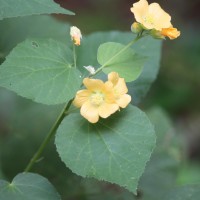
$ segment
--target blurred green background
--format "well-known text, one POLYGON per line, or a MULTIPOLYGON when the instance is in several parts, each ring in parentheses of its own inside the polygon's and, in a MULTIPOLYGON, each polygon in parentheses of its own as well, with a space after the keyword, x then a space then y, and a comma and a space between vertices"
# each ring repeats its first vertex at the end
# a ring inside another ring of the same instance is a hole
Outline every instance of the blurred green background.
MULTIPOLYGON (((164 176, 173 178, 166 180, 166 185, 171 185, 175 178, 176 184, 195 183, 200 183, 200 104, 200 37, 199 39, 200 29, 199 23, 200 17, 199 9, 200 3, 198 0, 189 1, 177 0, 172 1, 157 1, 172 17, 172 24, 181 31, 181 37, 173 41, 167 40, 163 42, 161 66, 157 79, 153 84, 147 95, 141 103, 139 107, 148 112, 151 120, 156 124, 157 133, 166 135, 171 134, 172 128, 175 134, 167 151, 166 167, 175 169, 172 174, 172 171, 163 173, 161 164, 156 165, 162 173, 158 178, 162 183, 164 176), (177 160, 183 164, 177 168, 177 160)), ((20 97, 0 87, 0 177, 10 180, 18 173, 23 171, 30 158, 35 151, 55 120, 60 111, 63 106, 47 106, 41 105, 20 97)), ((62 0, 55 0, 62 6, 76 13, 76 16, 53 15, 52 17, 61 22, 69 23, 80 28, 83 34, 88 34, 97 31, 118 30, 125 31, 129 31, 130 27, 134 20, 133 14, 130 12, 130 8, 135 1, 129 0, 62 0)), ((52 141, 44 153, 43 157, 35 166, 33 171, 39 173, 48 178, 62 195, 64 199, 102 199, 102 196, 95 195, 106 191, 107 193, 103 199, 111 199, 111 196, 117 195, 117 199, 134 199, 133 195, 115 186, 81 178, 71 173, 60 160, 56 152, 52 141)), ((23 41, 28 35, 39 36, 53 35, 56 30, 55 26, 44 33, 39 33, 40 29, 34 29, 34 24, 26 27, 25 18, 18 18, 17 21, 2 21, 0 24, 0 62, 2 62, 11 49, 15 46, 17 42, 23 41)), ((141 187, 151 196, 145 186, 149 175, 147 170, 147 175, 143 179, 146 181, 141 181, 141 187)), ((163 160, 158 158, 161 154, 153 156, 154 164, 163 160)), ((59 36, 65 38, 65 29, 59 36)), ((161 145, 159 151, 163 151, 163 145, 161 145)), ((151 162, 148 168, 151 172, 151 162)), ((159 186, 159 181, 155 188, 159 186)), ((157 199, 152 196, 152 199, 157 199)))

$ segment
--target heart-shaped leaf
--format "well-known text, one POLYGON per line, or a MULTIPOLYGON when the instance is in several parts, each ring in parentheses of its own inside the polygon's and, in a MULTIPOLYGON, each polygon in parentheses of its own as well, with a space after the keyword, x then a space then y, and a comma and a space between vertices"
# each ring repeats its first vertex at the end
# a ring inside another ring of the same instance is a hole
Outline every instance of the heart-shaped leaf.
POLYGON ((56 191, 55 189, 47 179, 37 174, 29 173, 21 173, 16 176, 10 184, 9 182, 2 180, 0 180, 0 199, 3 200, 61 200, 60 196, 59 195, 56 191))
POLYGON ((107 119, 103 119, 95 124, 91 124, 78 114, 72 114, 65 118, 58 129, 55 142, 57 147, 57 150, 61 158, 66 165, 68 167, 74 172, 84 177, 92 177, 118 184, 133 192, 136 192, 138 181, 144 170, 146 163, 149 159, 155 144, 155 136, 153 127, 146 115, 137 108, 130 105, 129 107, 113 115, 107 119))
MULTIPOLYGON (((156 40, 151 37, 145 37, 136 42, 131 48, 138 54, 143 56, 147 58, 142 73, 136 81, 127 84, 129 92, 133 98, 133 103, 136 104, 140 102, 147 92, 149 90, 150 86, 155 79, 157 75, 159 68, 160 59, 161 55, 161 40, 156 40)), ((109 32, 100 32, 94 33, 84 38, 83 37, 82 45, 78 48, 77 57, 77 65, 81 68, 79 68, 82 72, 86 74, 88 72, 82 67, 84 66, 91 65, 97 68, 99 66, 96 55, 99 47, 102 43, 109 42, 117 42, 126 45, 134 39, 135 35, 130 32, 123 32, 111 31, 109 32)))
POLYGON ((80 77, 80 72, 72 66, 73 64, 73 58, 72 51, 65 45, 59 42, 55 41, 51 39, 45 40, 33 40, 29 39, 16 46, 6 59, 6 60, 0 67, 0 85, 15 92, 20 95, 24 97, 29 98, 37 102, 47 104, 60 104, 68 101, 73 98, 76 92, 79 88, 81 84, 82 80, 80 77))

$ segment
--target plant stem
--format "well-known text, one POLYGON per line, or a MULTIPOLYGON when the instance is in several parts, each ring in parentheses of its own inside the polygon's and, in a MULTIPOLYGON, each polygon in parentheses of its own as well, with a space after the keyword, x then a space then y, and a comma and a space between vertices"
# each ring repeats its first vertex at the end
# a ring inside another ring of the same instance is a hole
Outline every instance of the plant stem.
POLYGON ((73 44, 73 52, 74 64, 75 69, 76 67, 76 53, 75 44, 73 44))
MULTIPOLYGON (((29 162, 27 166, 24 171, 25 172, 26 172, 30 171, 35 162, 38 160, 42 153, 44 149, 51 139, 55 134, 55 132, 62 121, 63 119, 67 114, 66 114, 72 103, 73 99, 72 99, 65 105, 62 111, 58 117, 56 121, 52 127, 50 131, 41 144, 36 152, 32 158, 29 162)), ((126 45, 126 46, 113 56, 98 69, 95 73, 90 76, 91 77, 95 75, 101 71, 105 66, 115 58, 122 53, 137 41, 141 38, 143 37, 142 33, 141 35, 137 35, 137 37, 132 41, 126 45)), ((73 51, 74 65, 76 69, 76 57, 75 46, 73 43, 73 51)))
POLYGON ((63 119, 66 115, 66 111, 68 110, 72 103, 73 99, 71 100, 66 104, 65 105, 62 111, 55 122, 48 134, 43 141, 34 155, 29 162, 26 168, 25 168, 24 172, 26 172, 30 171, 35 162, 38 160, 42 153, 44 149, 51 139, 55 134, 55 132, 63 119))
POLYGON ((134 40, 129 43, 122 49, 108 60, 99 68, 98 68, 94 74, 91 75, 94 76, 98 73, 105 67, 106 67, 106 65, 119 55, 122 53, 131 46, 137 41, 144 36, 142 35, 137 35, 137 36, 134 40))

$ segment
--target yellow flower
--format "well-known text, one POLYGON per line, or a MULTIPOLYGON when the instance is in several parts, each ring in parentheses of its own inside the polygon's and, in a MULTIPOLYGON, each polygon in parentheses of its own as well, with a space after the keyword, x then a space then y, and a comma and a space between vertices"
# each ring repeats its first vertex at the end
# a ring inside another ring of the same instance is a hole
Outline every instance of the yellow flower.
POLYGON ((84 78, 83 83, 86 88, 77 92, 76 96, 73 102, 73 103, 76 107, 81 108, 80 111, 81 115, 85 118, 90 122, 92 123, 96 123, 99 119, 99 117, 106 118, 117 111, 120 107, 124 108, 129 104, 131 100, 131 96, 127 94, 128 90, 124 79, 119 77, 118 73, 114 72, 112 72, 108 74, 108 79, 105 83, 101 80, 97 79, 84 78))
POLYGON ((125 93, 129 92, 128 91, 124 78, 120 78, 118 74, 119 73, 113 72, 112 72, 108 74, 108 81, 112 82, 113 86, 113 89, 116 103, 122 108, 124 108, 129 104, 131 100, 131 96, 125 93))
POLYGON ((171 40, 174 39, 175 39, 180 36, 180 31, 179 31, 175 28, 171 27, 169 28, 163 28, 161 32, 162 35, 165 36, 169 37, 171 40))
POLYGON ((146 29, 155 29, 160 31, 164 28, 168 28, 172 26, 171 23, 171 16, 162 9, 158 3, 154 3, 148 4, 149 3, 145 0, 141 0, 138 2, 133 4, 133 6, 131 9, 131 13, 132 11, 134 15, 137 22, 141 23, 144 27, 146 29))
POLYGON ((98 79, 94 79, 86 78, 83 81, 84 86, 85 84, 86 89, 78 91, 74 100, 73 103, 76 107, 81 107, 80 112, 82 116, 92 123, 96 123, 99 119, 99 116, 103 118, 107 118, 108 117, 119 109, 118 105, 115 101, 115 97, 113 91, 113 87, 112 83, 108 81, 104 83, 104 82, 98 79))
POLYGON ((80 44, 80 42, 82 38, 81 32, 77 27, 73 26, 70 28, 70 32, 71 38, 75 45, 79 46, 80 44))

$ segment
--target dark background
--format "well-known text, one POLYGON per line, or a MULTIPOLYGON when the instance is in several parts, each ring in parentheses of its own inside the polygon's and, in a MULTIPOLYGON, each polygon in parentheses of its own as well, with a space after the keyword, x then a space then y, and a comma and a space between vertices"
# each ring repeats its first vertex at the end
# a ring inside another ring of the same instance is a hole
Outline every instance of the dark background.
MULTIPOLYGON (((152 85, 150 90, 139 106, 144 110, 154 107, 160 107, 166 111, 172 121, 176 134, 183 136, 185 149, 184 155, 191 161, 200 161, 200 80, 200 28, 199 24, 200 18, 200 1, 195 0, 191 1, 177 0, 165 1, 157 1, 165 11, 169 13, 172 17, 172 24, 181 31, 181 36, 175 40, 167 40, 163 42, 162 55, 160 71, 156 80, 152 85)), ((17 173, 22 172, 31 157, 38 147, 52 125, 61 109, 61 106, 44 106, 18 96, 6 89, 0 88, 0 177, 11 180, 17 173)), ((119 30, 124 31, 130 31, 130 26, 134 21, 134 17, 129 8, 137 1, 126 0, 55 0, 60 5, 76 13, 76 16, 52 15, 57 19, 73 25, 79 27, 84 35, 97 31, 119 30)), ((81 196, 83 192, 81 183, 82 179, 70 172, 60 160, 55 150, 55 146, 52 141, 45 151, 42 162, 38 162, 31 171, 41 174, 49 179, 54 185, 60 193, 68 199, 78 199, 78 197, 70 198, 70 196, 79 195, 81 200, 85 198, 81 196)), ((199 175, 199 164, 196 171, 199 175)), ((106 191, 110 186, 106 186, 106 191)))

